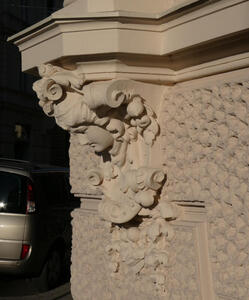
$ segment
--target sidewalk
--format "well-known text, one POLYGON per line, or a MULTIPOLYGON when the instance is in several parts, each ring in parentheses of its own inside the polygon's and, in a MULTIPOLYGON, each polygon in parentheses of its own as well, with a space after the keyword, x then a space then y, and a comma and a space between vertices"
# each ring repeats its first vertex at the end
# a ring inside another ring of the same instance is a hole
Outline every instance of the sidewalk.
POLYGON ((67 283, 55 289, 44 293, 33 295, 26 296, 6 297, 0 297, 0 300, 39 300, 73 300, 70 290, 70 283, 67 283))

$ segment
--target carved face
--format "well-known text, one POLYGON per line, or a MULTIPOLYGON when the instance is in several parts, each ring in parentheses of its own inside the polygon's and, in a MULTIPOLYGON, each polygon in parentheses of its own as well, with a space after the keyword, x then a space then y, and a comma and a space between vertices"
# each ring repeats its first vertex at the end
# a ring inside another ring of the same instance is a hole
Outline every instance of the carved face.
POLYGON ((98 126, 94 125, 89 125, 91 126, 87 126, 84 132, 84 134, 79 136, 81 144, 88 144, 92 147, 94 148, 95 152, 101 152, 105 150, 113 145, 114 140, 111 134, 106 130, 98 126))

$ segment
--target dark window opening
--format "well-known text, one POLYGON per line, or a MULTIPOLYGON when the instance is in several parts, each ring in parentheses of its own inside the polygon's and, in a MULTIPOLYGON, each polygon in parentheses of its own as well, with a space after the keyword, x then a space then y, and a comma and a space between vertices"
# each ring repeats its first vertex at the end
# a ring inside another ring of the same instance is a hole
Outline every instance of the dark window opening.
POLYGON ((23 176, 16 174, 4 172, 0 172, 0 212, 17 213, 25 213, 26 211, 26 189, 25 189, 27 181, 27 178, 23 176))
POLYGON ((15 133, 14 156, 14 158, 17 159, 29 160, 30 156, 30 127, 31 126, 27 125, 16 124, 14 129, 15 133))

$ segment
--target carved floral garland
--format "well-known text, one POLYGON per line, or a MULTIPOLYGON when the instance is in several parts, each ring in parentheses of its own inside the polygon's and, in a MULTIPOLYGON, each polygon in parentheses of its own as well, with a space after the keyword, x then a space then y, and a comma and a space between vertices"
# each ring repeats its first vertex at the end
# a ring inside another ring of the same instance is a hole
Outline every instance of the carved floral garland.
POLYGON ((97 82, 86 84, 84 80, 84 75, 77 70, 71 71, 49 64, 39 67, 39 74, 43 78, 34 83, 33 88, 36 92, 39 99, 39 104, 47 115, 55 118, 57 124, 64 129, 69 131, 78 141, 82 146, 89 145, 102 157, 102 162, 98 168, 88 170, 87 174, 88 184, 92 186, 102 186, 104 196, 99 206, 99 216, 111 224, 112 241, 106 250, 111 257, 111 271, 114 276, 125 274, 128 269, 136 275, 148 273, 151 279, 158 286, 163 286, 164 280, 163 270, 167 265, 167 256, 166 245, 173 235, 172 229, 167 221, 175 218, 175 212, 170 204, 159 199, 159 192, 166 180, 166 176, 163 171, 150 165, 150 151, 159 132, 159 128, 155 113, 147 102, 136 90, 136 82, 129 80, 116 80, 97 82))
POLYGON ((104 198, 99 207, 100 216, 106 220, 118 224, 126 223, 131 220, 144 208, 153 206, 156 197, 165 180, 165 175, 163 171, 152 167, 148 165, 148 154, 160 129, 154 112, 144 99, 136 93, 136 84, 129 80, 116 80, 85 84, 83 74, 76 70, 70 71, 48 64, 39 67, 39 73, 42 79, 35 82, 33 87, 39 99, 39 104, 47 115, 55 117, 57 124, 63 128, 78 136, 79 143, 83 145, 88 144, 94 148, 96 152, 103 154, 103 161, 99 169, 89 170, 87 177, 92 186, 103 185, 104 198), (142 153, 140 158, 136 152, 142 153))

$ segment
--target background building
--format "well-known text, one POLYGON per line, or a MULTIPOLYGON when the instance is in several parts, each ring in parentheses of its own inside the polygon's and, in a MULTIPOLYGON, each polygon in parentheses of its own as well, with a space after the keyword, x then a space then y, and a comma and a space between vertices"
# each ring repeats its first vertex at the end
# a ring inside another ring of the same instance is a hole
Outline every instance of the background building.
POLYGON ((1 0, 0 3, 0 99, 0 157, 12 158, 30 160, 38 162, 59 165, 68 165, 68 134, 62 130, 49 118, 42 113, 38 103, 37 98, 32 89, 32 83, 37 79, 32 76, 21 72, 21 63, 20 54, 16 46, 6 41, 8 37, 33 24, 43 19, 52 13, 52 12, 61 8, 63 4, 63 0, 1 0))

